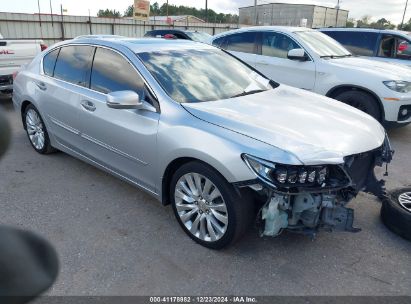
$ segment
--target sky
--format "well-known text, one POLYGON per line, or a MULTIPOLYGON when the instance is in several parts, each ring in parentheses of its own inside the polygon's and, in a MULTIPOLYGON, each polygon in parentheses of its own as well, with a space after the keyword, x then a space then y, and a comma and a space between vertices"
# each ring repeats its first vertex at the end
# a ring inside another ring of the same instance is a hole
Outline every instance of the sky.
MULTIPOLYGON (((370 15, 374 21, 383 17, 391 21, 395 24, 400 24, 406 0, 340 0, 340 8, 345 9, 350 11, 349 17, 359 19, 365 15, 370 15)), ((53 12, 59 12, 61 3, 66 10, 68 15, 88 15, 89 9, 92 16, 97 14, 98 9, 115 9, 123 13, 128 6, 133 4, 134 0, 51 0, 53 9, 53 12)), ((254 5, 254 0, 208 0, 208 7, 218 12, 238 14, 238 7, 254 5)), ((12 12, 33 13, 38 12, 37 0, 15 0, 9 1, 1 0, 0 11, 5 12, 12 12)), ((258 0, 259 4, 275 2, 286 3, 293 3, 314 4, 333 7, 336 6, 337 0, 281 0, 277 1, 265 0, 258 0)), ((169 4, 193 6, 199 8, 205 7, 205 0, 169 0, 169 4)), ((50 0, 40 0, 41 12, 50 13, 50 0)), ((406 22, 411 18, 411 3, 405 17, 406 22)), ((161 6, 167 0, 156 0, 161 6)), ((155 0, 151 0, 152 4, 155 0)))

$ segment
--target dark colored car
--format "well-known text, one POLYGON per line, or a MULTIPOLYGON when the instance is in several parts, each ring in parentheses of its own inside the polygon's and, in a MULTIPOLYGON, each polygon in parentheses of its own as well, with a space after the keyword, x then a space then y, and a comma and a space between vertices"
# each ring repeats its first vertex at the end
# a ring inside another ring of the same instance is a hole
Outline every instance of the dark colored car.
POLYGON ((354 54, 360 56, 372 57, 370 59, 400 64, 411 66, 411 38, 410 33, 404 31, 392 30, 364 29, 366 28, 325 28, 319 30, 336 40, 354 54))
POLYGON ((205 43, 210 44, 210 41, 212 36, 204 32, 192 31, 186 30, 182 30, 169 29, 165 30, 156 30, 148 31, 145 35, 145 37, 165 38, 172 39, 182 39, 205 43))

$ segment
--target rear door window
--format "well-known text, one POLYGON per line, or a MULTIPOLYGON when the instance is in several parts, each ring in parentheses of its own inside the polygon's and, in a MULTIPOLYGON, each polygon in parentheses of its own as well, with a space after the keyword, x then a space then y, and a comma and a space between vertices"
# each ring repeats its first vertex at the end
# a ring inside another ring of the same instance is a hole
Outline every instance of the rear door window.
POLYGON ((50 76, 52 77, 54 73, 54 70, 56 62, 60 50, 59 48, 57 49, 52 51, 47 54, 43 59, 43 70, 45 75, 50 76))
POLYGON ((394 35, 385 34, 387 35, 383 35, 379 45, 378 56, 387 58, 411 60, 411 48, 410 41, 404 38, 394 35))
POLYGON ((336 40, 340 43, 355 55, 364 56, 374 56, 377 43, 378 36, 379 34, 375 32, 368 32, 346 31, 348 32, 340 31, 325 31, 324 33, 336 40))
POLYGON ((80 86, 88 87, 92 60, 94 52, 94 47, 88 46, 82 46, 72 46, 62 47, 59 54, 54 71, 54 77, 80 86))
POLYGON ((233 35, 226 36, 225 47, 228 50, 237 52, 250 53, 255 53, 255 44, 257 32, 245 32, 245 33, 231 34, 233 35))
POLYGON ((396 40, 396 58, 401 59, 411 60, 411 46, 410 41, 403 38, 397 37, 396 40))

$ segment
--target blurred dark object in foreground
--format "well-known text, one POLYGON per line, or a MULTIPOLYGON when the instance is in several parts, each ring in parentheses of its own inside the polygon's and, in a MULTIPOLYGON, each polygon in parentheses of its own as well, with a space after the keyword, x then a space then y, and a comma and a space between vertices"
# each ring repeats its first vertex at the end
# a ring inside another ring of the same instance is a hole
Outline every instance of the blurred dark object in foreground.
MULTIPOLYGON (((0 226, 0 304, 21 304, 29 301, 39 295, 50 287, 56 279, 58 272, 58 260, 56 252, 52 246, 44 239, 30 232, 3 226, 0 226)), ((4 154, 8 146, 10 138, 10 129, 4 115, 0 109, 0 157, 4 154)))
POLYGON ((6 118, 1 109, 0 110, 0 159, 7 149, 10 139, 10 128, 7 122, 6 118))
POLYGON ((9 304, 24 303, 39 295, 51 286, 57 277, 59 265, 57 255, 53 247, 44 239, 30 232, 3 226, 0 226, 0 302, 9 304))

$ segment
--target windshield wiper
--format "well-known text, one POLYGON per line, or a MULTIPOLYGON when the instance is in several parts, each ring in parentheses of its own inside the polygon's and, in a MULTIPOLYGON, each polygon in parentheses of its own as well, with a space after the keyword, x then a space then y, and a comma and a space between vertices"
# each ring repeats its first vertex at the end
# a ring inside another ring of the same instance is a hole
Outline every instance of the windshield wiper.
POLYGON ((319 57, 322 58, 328 58, 332 59, 341 58, 350 57, 353 55, 351 54, 348 54, 344 55, 324 55, 319 57))
POLYGON ((254 90, 246 91, 243 92, 230 97, 231 98, 239 97, 253 94, 263 92, 267 90, 259 89, 258 90, 254 90))

